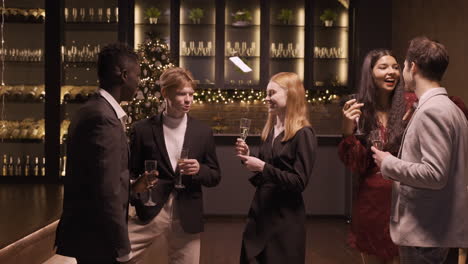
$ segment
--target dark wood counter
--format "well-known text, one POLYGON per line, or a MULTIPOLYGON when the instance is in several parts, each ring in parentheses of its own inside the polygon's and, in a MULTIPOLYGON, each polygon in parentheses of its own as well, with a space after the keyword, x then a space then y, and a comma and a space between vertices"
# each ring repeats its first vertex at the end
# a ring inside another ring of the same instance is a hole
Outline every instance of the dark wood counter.
POLYGON ((0 249, 48 225, 56 220, 60 217, 62 209, 63 190, 63 186, 59 184, 0 184, 0 207, 1 211, 0 224, 0 249))

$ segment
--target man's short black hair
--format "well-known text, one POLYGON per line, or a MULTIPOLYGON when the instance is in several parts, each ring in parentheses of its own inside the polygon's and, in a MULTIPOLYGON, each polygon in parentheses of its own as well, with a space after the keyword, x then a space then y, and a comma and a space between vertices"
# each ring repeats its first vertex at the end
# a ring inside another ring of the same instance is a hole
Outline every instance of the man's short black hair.
POLYGON ((138 56, 132 48, 127 45, 123 43, 114 43, 106 46, 101 50, 98 56, 98 63, 97 67, 99 80, 102 86, 103 85, 115 84, 116 78, 119 74, 118 69, 126 68, 128 62, 138 63, 138 56))

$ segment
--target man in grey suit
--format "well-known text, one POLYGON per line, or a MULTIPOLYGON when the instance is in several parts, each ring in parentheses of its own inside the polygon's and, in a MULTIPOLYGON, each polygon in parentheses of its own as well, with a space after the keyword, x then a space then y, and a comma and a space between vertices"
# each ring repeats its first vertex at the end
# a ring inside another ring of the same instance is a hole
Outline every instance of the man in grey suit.
POLYGON ((390 225, 391 238, 400 248, 400 259, 402 264, 413 263, 443 263, 450 248, 468 248, 468 122, 462 111, 448 98, 446 89, 440 86, 441 79, 448 65, 448 53, 443 45, 424 37, 412 39, 407 52, 403 74, 406 90, 414 91, 419 99, 419 103, 405 131, 398 158, 372 147, 374 158, 384 177, 394 181, 390 225))
POLYGON ((83 105, 73 117, 68 131, 67 146, 67 167, 64 190, 63 212, 56 233, 56 239, 57 253, 63 255, 77 258, 77 264, 102 264, 123 262, 129 260, 131 251, 127 228, 127 218, 129 195, 129 152, 125 130, 126 115, 119 103, 133 98, 139 82, 140 68, 136 53, 123 44, 114 44, 104 47, 98 57, 98 74, 100 82, 100 87, 96 94, 83 105))

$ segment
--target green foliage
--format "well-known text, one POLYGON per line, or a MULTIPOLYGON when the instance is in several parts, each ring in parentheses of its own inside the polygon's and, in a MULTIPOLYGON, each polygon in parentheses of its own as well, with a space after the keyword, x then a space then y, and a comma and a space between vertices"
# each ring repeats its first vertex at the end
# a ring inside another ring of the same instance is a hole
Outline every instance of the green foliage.
POLYGON ((193 21, 194 23, 198 20, 204 17, 204 10, 200 8, 194 8, 189 11, 189 19, 193 21))
POLYGON ((233 14, 233 18, 234 22, 241 22, 239 21, 251 22, 252 20, 252 16, 251 12, 245 9, 242 9, 233 14))
POLYGON ((154 7, 151 7, 145 10, 145 17, 148 18, 159 18, 161 16, 161 12, 158 8, 154 7))
POLYGON ((278 13, 277 19, 281 21, 285 24, 290 24, 293 18, 293 11, 290 9, 281 9, 279 15, 278 13))
POLYGON ((327 21, 332 20, 330 21, 335 21, 337 17, 337 13, 331 9, 325 9, 323 13, 320 17, 320 20, 324 22, 325 21, 327 21))

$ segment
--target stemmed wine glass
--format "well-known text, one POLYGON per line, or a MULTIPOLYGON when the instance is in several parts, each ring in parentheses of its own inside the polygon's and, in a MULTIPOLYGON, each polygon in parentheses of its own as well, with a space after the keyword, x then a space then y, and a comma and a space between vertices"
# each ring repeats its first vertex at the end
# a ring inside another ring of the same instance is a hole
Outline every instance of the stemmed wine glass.
MULTIPOLYGON (((148 182, 152 182, 156 180, 156 175, 157 161, 155 160, 145 160, 144 163, 145 168, 145 172, 147 179, 148 182)), ((156 204, 152 199, 152 190, 150 187, 148 190, 148 194, 149 196, 148 201, 143 205, 148 206, 155 206, 156 204)))
POLYGON ((384 144, 382 135, 381 134, 381 130, 379 129, 374 130, 370 131, 369 136, 369 140, 376 149, 382 150, 383 148, 383 144, 384 144))
MULTIPOLYGON (((178 162, 177 162, 179 167, 183 164, 186 159, 188 159, 189 149, 187 148, 182 148, 180 155, 179 159, 178 157, 178 162)), ((185 186, 182 181, 183 175, 183 174, 179 172, 178 182, 175 184, 175 188, 178 189, 183 189, 187 186, 185 186)))
MULTIPOLYGON (((360 120, 358 116, 356 119, 356 130, 354 134, 354 135, 358 136, 362 136, 364 134, 362 130, 364 123, 362 119, 360 123, 360 120)), ((357 101, 354 103, 358 103, 357 98, 357 94, 351 94, 348 96, 348 100, 356 99, 355 100, 357 101)))
POLYGON ((251 123, 251 119, 245 118, 241 118, 240 121, 240 137, 245 141, 248 135, 251 123))

